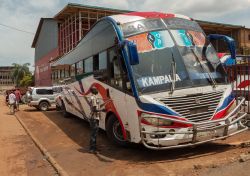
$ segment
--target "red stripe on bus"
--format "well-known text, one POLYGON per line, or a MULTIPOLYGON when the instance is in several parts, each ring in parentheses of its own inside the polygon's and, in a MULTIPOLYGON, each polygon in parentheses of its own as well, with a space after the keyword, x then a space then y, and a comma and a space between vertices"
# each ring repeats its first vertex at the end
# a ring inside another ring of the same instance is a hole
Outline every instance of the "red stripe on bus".
POLYGON ((130 12, 132 13, 127 13, 122 15, 137 16, 138 16, 146 18, 171 18, 175 17, 175 14, 169 14, 157 12, 130 12))
POLYGON ((237 87, 238 88, 245 88, 250 85, 250 80, 245 80, 241 82, 237 87))
MULTIPOLYGON (((84 92, 80 92, 79 90, 75 88, 80 94, 84 96, 89 94, 92 87, 96 87, 96 88, 102 97, 102 98, 104 102, 110 99, 107 95, 107 91, 103 86, 98 83, 93 83, 88 90, 89 91, 84 92)), ((125 129, 120 116, 117 111, 114 104, 113 105, 113 101, 109 101, 105 106, 105 109, 107 112, 110 111, 114 113, 118 119, 121 125, 124 139, 126 140, 127 138, 125 129)))

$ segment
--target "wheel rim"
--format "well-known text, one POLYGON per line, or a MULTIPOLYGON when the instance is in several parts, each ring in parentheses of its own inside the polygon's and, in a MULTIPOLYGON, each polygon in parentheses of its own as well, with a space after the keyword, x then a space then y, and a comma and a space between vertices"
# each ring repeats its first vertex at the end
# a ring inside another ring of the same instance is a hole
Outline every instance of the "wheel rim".
POLYGON ((49 108, 48 107, 46 103, 42 103, 41 106, 41 110, 45 111, 49 108))
POLYGON ((118 120, 114 122, 113 127, 113 133, 116 139, 120 141, 124 141, 123 135, 122 128, 118 120))

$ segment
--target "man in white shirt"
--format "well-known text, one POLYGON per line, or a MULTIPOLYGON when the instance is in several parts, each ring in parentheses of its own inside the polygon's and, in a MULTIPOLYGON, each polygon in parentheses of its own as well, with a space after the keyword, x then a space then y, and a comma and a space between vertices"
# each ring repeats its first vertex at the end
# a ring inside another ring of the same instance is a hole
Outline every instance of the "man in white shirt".
POLYGON ((14 109, 15 107, 16 101, 16 97, 13 90, 11 90, 11 93, 9 94, 9 98, 8 102, 9 100, 10 110, 10 114, 14 115, 15 111, 14 109))

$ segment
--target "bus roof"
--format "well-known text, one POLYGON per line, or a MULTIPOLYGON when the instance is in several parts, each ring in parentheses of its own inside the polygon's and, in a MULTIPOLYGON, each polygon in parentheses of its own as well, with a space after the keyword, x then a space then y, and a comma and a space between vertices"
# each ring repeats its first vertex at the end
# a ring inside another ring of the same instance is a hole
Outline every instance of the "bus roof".
POLYGON ((153 18, 181 18, 189 20, 193 20, 192 19, 186 16, 178 14, 165 13, 159 12, 129 12, 131 13, 127 13, 116 15, 109 16, 112 18, 117 22, 121 23, 122 24, 139 20, 153 18))

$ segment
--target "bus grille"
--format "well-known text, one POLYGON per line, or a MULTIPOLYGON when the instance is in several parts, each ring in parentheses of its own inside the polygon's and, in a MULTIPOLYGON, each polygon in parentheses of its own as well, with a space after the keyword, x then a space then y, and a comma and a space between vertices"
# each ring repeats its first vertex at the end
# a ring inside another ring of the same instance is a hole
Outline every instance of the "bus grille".
POLYGON ((212 117, 221 98, 223 93, 223 91, 216 91, 218 92, 213 92, 201 94, 193 94, 184 96, 174 97, 163 98, 157 99, 158 101, 163 102, 163 103, 171 108, 178 113, 183 117, 192 122, 200 122, 207 121, 212 118, 212 117))

